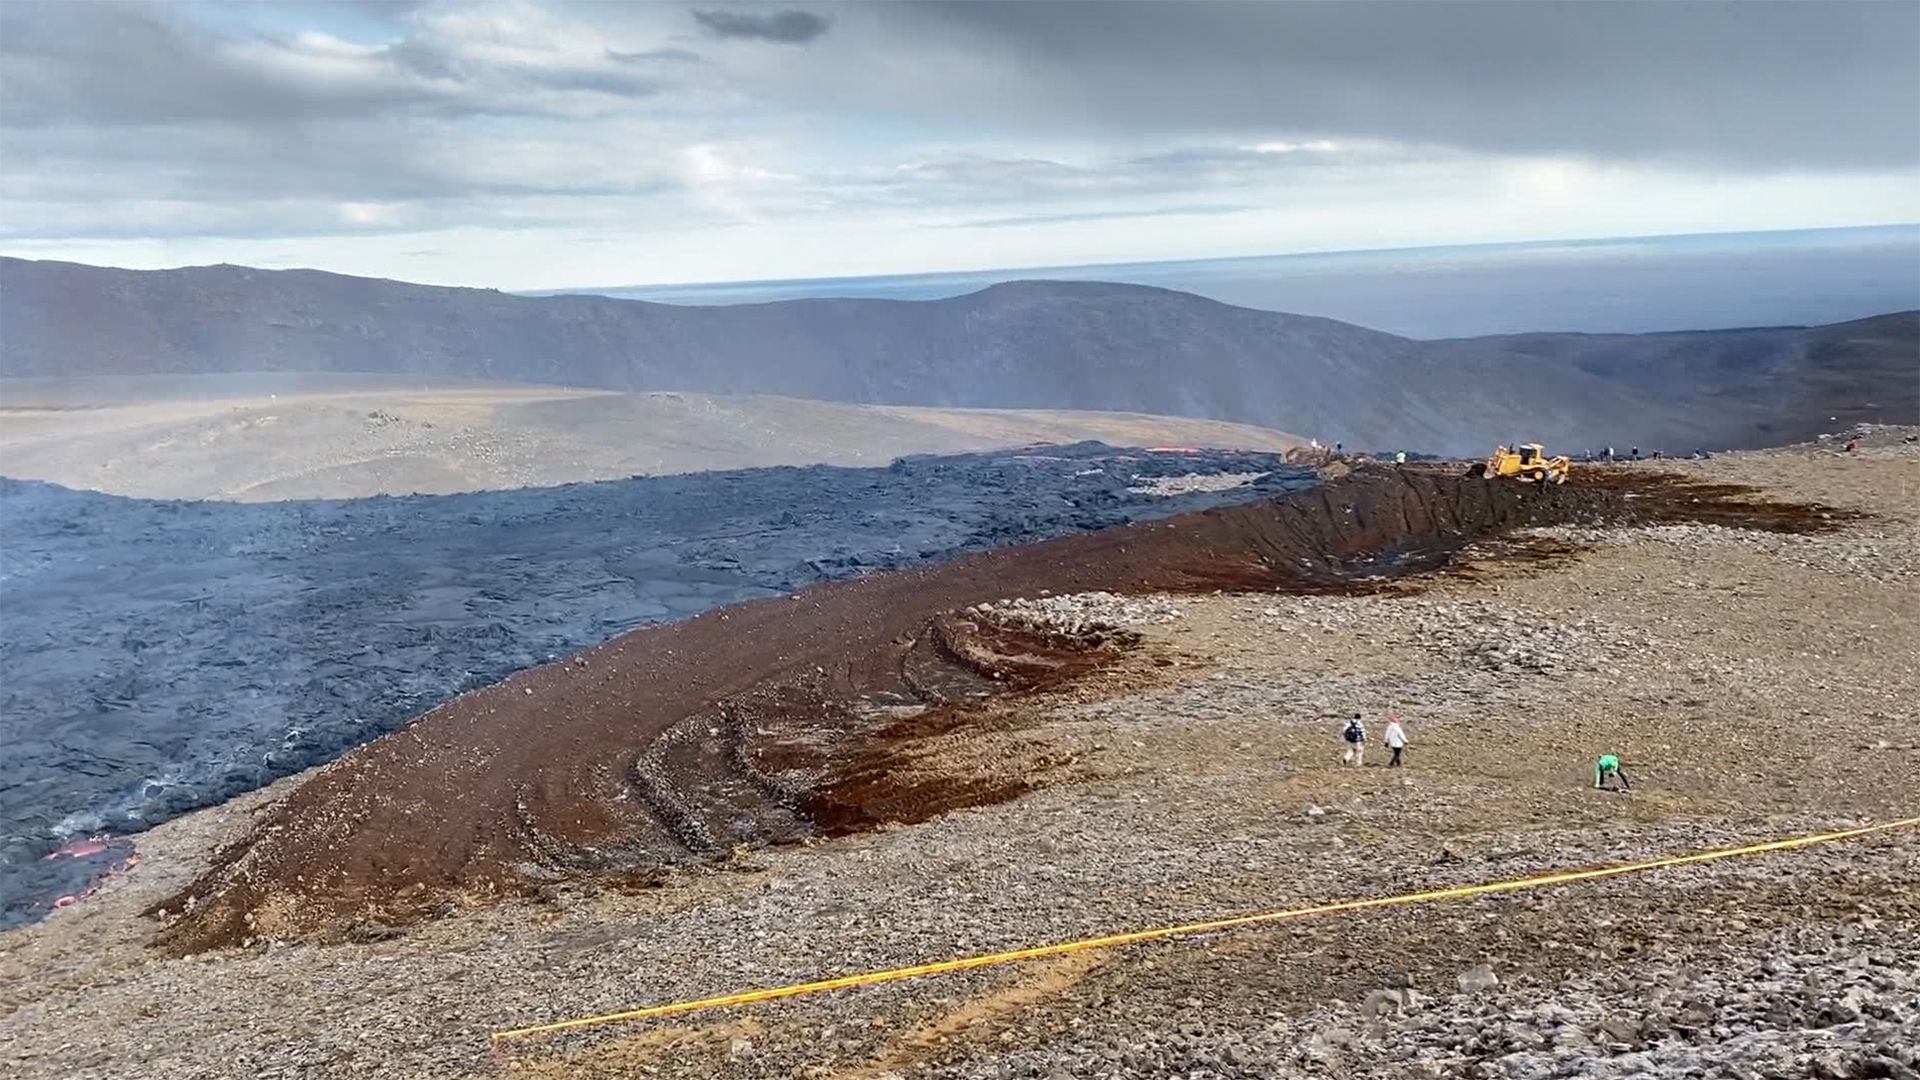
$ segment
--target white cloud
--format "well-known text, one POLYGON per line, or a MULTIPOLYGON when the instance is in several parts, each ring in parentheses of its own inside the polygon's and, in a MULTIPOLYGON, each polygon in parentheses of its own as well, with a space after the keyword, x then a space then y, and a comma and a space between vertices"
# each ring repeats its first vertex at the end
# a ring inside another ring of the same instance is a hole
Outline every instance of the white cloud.
POLYGON ((402 212, 399 207, 389 204, 359 203, 346 203, 339 206, 340 220, 350 226, 360 227, 375 226, 391 227, 401 220, 402 212))
POLYGON ((1331 140, 1320 139, 1307 141, 1271 141, 1258 143, 1239 148, 1250 152, 1262 154, 1336 153, 1342 150, 1342 144, 1331 140))

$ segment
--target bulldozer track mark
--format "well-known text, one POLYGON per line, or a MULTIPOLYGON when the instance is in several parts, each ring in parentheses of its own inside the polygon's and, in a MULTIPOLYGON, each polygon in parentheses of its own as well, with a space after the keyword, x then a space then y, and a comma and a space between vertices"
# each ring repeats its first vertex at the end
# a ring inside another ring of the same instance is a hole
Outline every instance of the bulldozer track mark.
POLYGON ((757 791, 778 805, 794 813, 799 813, 799 803, 803 793, 762 770, 755 759, 752 742, 757 727, 737 702, 723 702, 719 709, 726 733, 728 758, 733 768, 747 778, 757 791))
POLYGON ((666 836, 678 844, 686 853, 698 856, 717 854, 721 847, 706 825, 685 801, 676 794, 673 783, 663 775, 660 765, 668 752, 672 731, 635 756, 626 778, 642 804, 653 816, 666 836))

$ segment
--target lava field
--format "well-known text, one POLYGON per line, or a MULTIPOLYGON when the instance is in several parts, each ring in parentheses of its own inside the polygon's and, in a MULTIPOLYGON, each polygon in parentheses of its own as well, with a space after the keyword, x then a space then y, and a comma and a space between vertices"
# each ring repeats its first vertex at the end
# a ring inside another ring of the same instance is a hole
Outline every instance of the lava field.
POLYGON ((1228 452, 1154 453, 1085 444, 1008 453, 903 459, 886 468, 769 468, 449 496, 255 504, 139 500, 0 478, 0 838, 0 927, 29 920, 126 859, 125 844, 61 846, 76 837, 128 834, 337 757, 462 694, 654 622, 679 620, 738 601, 785 596, 810 585, 1309 488, 1316 475, 1274 455, 1228 452), (1139 479, 1195 473, 1266 473, 1247 487, 1164 497, 1129 490, 1139 479))

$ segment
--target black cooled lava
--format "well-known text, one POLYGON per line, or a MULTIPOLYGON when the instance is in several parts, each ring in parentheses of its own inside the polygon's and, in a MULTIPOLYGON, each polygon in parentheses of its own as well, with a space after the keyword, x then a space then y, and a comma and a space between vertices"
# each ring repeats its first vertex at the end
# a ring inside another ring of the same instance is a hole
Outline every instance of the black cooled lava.
POLYGON ((76 861, 44 858, 72 836, 131 833, 336 757, 455 695, 651 621, 683 618, 723 603, 790 592, 813 583, 1313 486, 1316 476, 1273 455, 1225 452, 1156 454, 1083 444, 1006 453, 904 459, 887 468, 771 468, 461 495, 257 504, 137 500, 0 478, 0 927, 27 921, 75 886, 76 861), (1254 486, 1161 498, 1127 491, 1140 476, 1267 471, 1254 486))

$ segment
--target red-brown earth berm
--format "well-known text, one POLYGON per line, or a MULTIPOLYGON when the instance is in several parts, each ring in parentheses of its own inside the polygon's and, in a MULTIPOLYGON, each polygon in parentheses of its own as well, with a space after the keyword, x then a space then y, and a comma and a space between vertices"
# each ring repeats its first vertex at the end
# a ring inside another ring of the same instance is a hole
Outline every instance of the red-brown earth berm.
POLYGON ((563 878, 630 883, 661 864, 718 854, 737 844, 909 819, 1019 794, 1020 784, 885 783, 887 746, 906 729, 932 730, 964 721, 968 704, 997 687, 1036 688, 1097 665, 1125 641, 1048 639, 996 624, 970 607, 1005 596, 1084 592, 1368 591, 1409 570, 1435 567, 1463 545, 1521 527, 1551 524, 1722 522, 1781 531, 1825 531, 1853 515, 1752 499, 1746 489, 1623 470, 1592 470, 1562 488, 1462 479, 1456 470, 1365 466, 1302 494, 975 556, 920 571, 865 577, 632 632, 587 653, 522 673, 439 706, 402 731, 352 752, 293 790, 189 887, 153 906, 170 917, 160 939, 171 952, 189 953, 258 940, 331 939, 428 917, 472 898, 527 893, 563 878))

